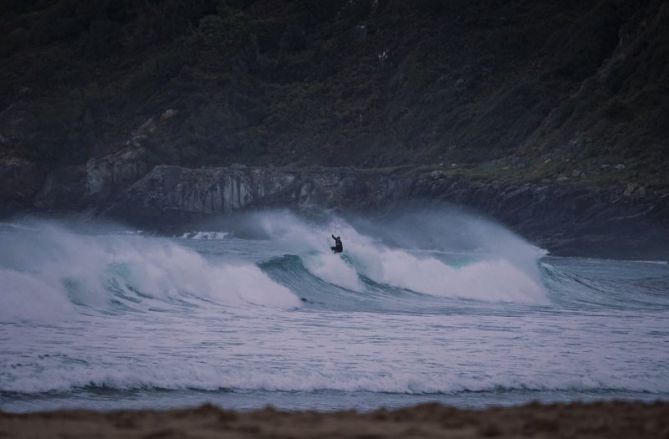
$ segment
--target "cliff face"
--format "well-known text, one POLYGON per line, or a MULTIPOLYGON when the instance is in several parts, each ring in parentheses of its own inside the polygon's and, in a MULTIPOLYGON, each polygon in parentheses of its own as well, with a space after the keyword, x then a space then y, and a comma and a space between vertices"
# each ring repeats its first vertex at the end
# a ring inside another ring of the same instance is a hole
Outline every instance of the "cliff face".
POLYGON ((314 167, 293 169, 289 168, 252 168, 244 167, 189 169, 171 166, 158 166, 149 174, 122 193, 106 213, 124 218, 133 218, 153 225, 159 217, 163 223, 171 220, 178 222, 182 218, 230 213, 251 208, 276 207, 290 207, 300 209, 355 208, 388 205, 391 201, 408 196, 398 185, 402 183, 397 175, 375 171, 361 171, 350 168, 328 168, 314 167))
POLYGON ((110 203, 105 203, 105 215, 146 226, 178 226, 190 221, 254 208, 287 207, 310 212, 326 209, 380 212, 408 207, 417 202, 440 206, 447 205, 475 210, 493 217, 542 246, 558 254, 639 257, 666 257, 669 243, 669 191, 647 191, 644 187, 630 186, 604 190, 580 188, 568 185, 489 182, 477 182, 436 169, 359 170, 351 168, 252 168, 244 167, 189 169, 171 166, 159 166, 121 193, 110 203))
POLYGON ((423 206, 449 206, 470 210, 494 218, 541 246, 557 254, 617 257, 669 257, 669 189, 628 183, 603 187, 583 185, 579 180, 558 182, 546 181, 534 183, 517 180, 473 177, 456 168, 434 166, 363 169, 348 167, 251 167, 243 166, 191 168, 152 164, 150 156, 144 148, 131 147, 124 151, 83 165, 64 167, 54 171, 41 183, 40 174, 25 163, 9 163, 6 168, 25 193, 15 203, 32 206, 28 212, 52 213, 85 212, 87 216, 110 218, 144 228, 168 231, 183 227, 195 221, 252 209, 278 207, 316 213, 326 210, 365 212, 372 215, 387 214, 419 204, 423 206))

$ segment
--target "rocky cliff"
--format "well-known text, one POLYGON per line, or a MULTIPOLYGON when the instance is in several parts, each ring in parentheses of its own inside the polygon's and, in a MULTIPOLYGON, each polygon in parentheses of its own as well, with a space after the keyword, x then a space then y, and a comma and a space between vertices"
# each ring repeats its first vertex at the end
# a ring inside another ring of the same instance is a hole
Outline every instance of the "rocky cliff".
POLYGON ((155 166, 149 172, 144 150, 138 149, 97 161, 91 161, 85 166, 65 168, 58 173, 52 173, 34 197, 32 211, 58 213, 76 211, 120 221, 147 229, 171 231, 200 220, 254 209, 280 207, 312 213, 329 209, 345 212, 356 211, 376 215, 411 206, 450 206, 494 218, 555 254, 619 257, 669 257, 669 191, 631 184, 599 188, 572 181, 536 183, 467 177, 455 170, 438 166, 361 169, 346 167, 249 167, 241 165, 192 169, 166 165, 155 166))
POLYGON ((154 165, 145 148, 130 145, 126 150, 77 166, 68 166, 43 174, 26 163, 13 161, 5 163, 0 176, 15 184, 13 204, 5 204, 6 212, 61 213, 85 212, 87 216, 110 218, 144 228, 168 231, 183 227, 195 221, 252 209, 279 207, 313 213, 326 209, 366 212, 374 215, 415 204, 461 208, 494 218, 543 247, 557 254, 620 257, 669 257, 669 190, 662 187, 644 186, 633 183, 601 186, 584 184, 578 177, 532 183, 517 179, 467 175, 466 170, 436 165, 365 169, 346 167, 252 167, 242 166, 191 168, 167 165, 154 165))
POLYGON ((327 209, 366 211, 375 213, 416 204, 445 205, 466 209, 494 218, 556 254, 619 257, 669 257, 669 191, 648 190, 636 185, 621 186, 604 190, 565 183, 532 184, 497 181, 476 181, 436 168, 410 168, 363 170, 351 168, 263 168, 241 167, 190 169, 171 166, 159 166, 119 195, 105 212, 109 216, 146 225, 178 225, 190 220, 255 208, 286 207, 307 211, 327 209))

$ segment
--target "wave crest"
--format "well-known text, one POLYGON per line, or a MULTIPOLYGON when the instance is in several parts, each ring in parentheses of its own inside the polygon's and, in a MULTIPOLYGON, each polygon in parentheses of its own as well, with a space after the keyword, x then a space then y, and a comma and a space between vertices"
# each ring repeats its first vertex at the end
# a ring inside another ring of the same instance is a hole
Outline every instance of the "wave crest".
POLYGON ((12 321, 26 319, 59 318, 75 311, 77 306, 108 310, 115 304, 141 310, 144 302, 190 303, 205 300, 219 304, 241 306, 250 304, 283 308, 300 306, 300 300, 287 288, 273 281, 253 263, 208 260, 195 251, 167 239, 112 234, 96 235, 80 234, 51 223, 36 223, 29 233, 13 233, 0 235, 0 281, 3 293, 0 297, 0 321, 12 321))

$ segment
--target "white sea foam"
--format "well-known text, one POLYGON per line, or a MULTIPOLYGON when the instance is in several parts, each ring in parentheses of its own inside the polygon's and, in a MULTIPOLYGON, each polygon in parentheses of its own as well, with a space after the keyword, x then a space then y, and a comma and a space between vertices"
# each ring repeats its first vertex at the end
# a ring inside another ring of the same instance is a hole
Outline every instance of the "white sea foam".
POLYGON ((166 239, 113 235, 82 235, 53 224, 35 223, 36 231, 21 235, 18 241, 6 240, 0 248, 0 321, 37 318, 47 315, 55 318, 78 305, 104 309, 115 299, 114 290, 137 300, 148 298, 170 301, 192 296, 228 305, 240 305, 249 304, 287 308, 298 306, 301 302, 290 290, 273 281, 252 263, 209 261, 196 252, 166 239))
POLYGON ((274 240, 284 250, 301 256, 306 267, 311 273, 329 283, 354 291, 362 291, 363 287, 355 268, 345 262, 339 255, 333 254, 330 250, 330 234, 325 227, 307 223, 299 219, 294 214, 284 211, 259 214, 259 223, 264 232, 274 240))
POLYGON ((305 256, 305 266, 309 271, 318 277, 332 284, 351 290, 361 292, 364 288, 360 280, 358 274, 353 267, 346 263, 339 255, 326 252, 318 254, 305 256))
POLYGON ((510 262, 499 257, 476 262, 457 268, 452 267, 434 257, 418 257, 401 250, 377 247, 372 250, 354 247, 354 257, 360 261, 366 275, 379 282, 431 295, 490 301, 504 301, 533 303, 545 301, 545 294, 539 281, 510 262))
POLYGON ((669 394, 669 382, 666 378, 666 352, 652 348, 667 339, 660 331, 666 327, 666 316, 658 315, 644 319, 604 315, 527 315, 518 317, 467 315, 449 317, 358 313, 336 313, 288 312, 255 308, 227 314, 221 319, 211 319, 212 314, 193 316, 156 315, 149 319, 137 316, 119 321, 115 316, 103 317, 91 316, 79 322, 74 321, 54 331, 51 327, 6 327, 6 339, 0 339, 0 390, 28 394, 57 391, 62 393, 89 386, 122 390, 143 389, 257 390, 310 392, 322 390, 378 392, 408 394, 519 390, 573 391, 580 392, 617 390, 669 394), (622 331, 613 338, 611 330, 622 331), (24 355, 15 355, 18 348, 24 355))
POLYGON ((2 385, 1 391, 31 394, 50 392, 66 392, 87 387, 101 387, 119 390, 156 389, 223 390, 253 390, 299 392, 310 392, 327 390, 350 392, 374 392, 408 394, 449 394, 462 392, 507 391, 571 391, 582 392, 606 390, 637 392, 669 393, 669 386, 658 383, 656 378, 639 379, 621 378, 611 373, 601 372, 596 375, 567 378, 563 376, 552 377, 540 374, 527 376, 506 376, 498 375, 489 377, 457 376, 446 373, 417 374, 408 372, 386 370, 378 373, 348 373, 344 371, 323 373, 318 371, 294 370, 279 372, 237 369, 233 370, 192 364, 168 365, 161 367, 119 367, 112 369, 100 366, 59 369, 55 368, 36 376, 19 377, 2 385))
MULTIPOLYGON (((669 277, 666 266, 608 261, 587 265, 582 260, 556 259, 542 271, 552 301, 542 308, 517 303, 543 301, 536 264, 541 252, 512 235, 484 225, 475 232, 477 252, 461 252, 438 241, 439 232, 431 235, 434 252, 416 252, 408 241, 405 246, 381 240, 377 234, 335 219, 331 224, 312 224, 284 213, 260 215, 271 241, 235 239, 221 243, 110 234, 85 234, 45 223, 29 223, 30 230, 0 231, 0 395, 2 410, 58 408, 81 397, 119 409, 121 398, 149 404, 157 394, 177 406, 210 397, 196 390, 239 390, 259 405, 266 404, 266 391, 289 391, 292 398, 330 398, 319 390, 385 393, 365 396, 373 407, 385 404, 385 394, 450 394, 466 391, 481 392, 463 397, 510 402, 519 394, 534 399, 536 389, 561 399, 613 392, 647 392, 648 398, 669 398, 668 368, 669 305, 664 294, 669 277), (254 264, 286 254, 300 255, 310 273, 355 292, 326 287, 294 270, 294 264, 261 264, 276 280, 272 279, 254 264), (363 275, 381 283, 437 296, 477 299, 466 303, 398 292, 393 288, 369 284, 363 275), (330 232, 343 237, 345 256, 330 253, 330 232), (299 300, 278 281, 308 294, 309 303, 296 310, 299 300), (120 390, 110 398, 108 391, 78 391, 90 387, 120 390), (181 390, 175 393, 153 392, 156 388, 181 390), (247 259, 233 263, 226 260, 241 255, 247 259), (597 291, 588 285, 606 286, 597 291)), ((345 393, 339 404, 346 408, 353 396, 345 393)), ((385 232, 408 235, 410 228, 385 232)))
POLYGON ((476 233, 472 239, 487 243, 487 252, 476 256, 480 259, 464 266, 454 267, 435 257, 385 245, 359 232, 344 220, 337 217, 327 225, 309 224, 287 212, 263 213, 260 222, 264 229, 278 244, 303 257, 306 267, 315 275, 328 282, 356 291, 363 290, 358 274, 362 274, 377 282, 430 295, 498 302, 545 303, 547 300, 539 272, 538 261, 543 252, 502 229, 484 223, 470 226, 476 233), (345 253, 353 265, 329 251, 329 239, 332 230, 343 237, 345 253))
POLYGON ((212 231, 195 231, 193 232, 188 232, 181 235, 182 239, 207 240, 223 240, 228 236, 228 232, 212 231))

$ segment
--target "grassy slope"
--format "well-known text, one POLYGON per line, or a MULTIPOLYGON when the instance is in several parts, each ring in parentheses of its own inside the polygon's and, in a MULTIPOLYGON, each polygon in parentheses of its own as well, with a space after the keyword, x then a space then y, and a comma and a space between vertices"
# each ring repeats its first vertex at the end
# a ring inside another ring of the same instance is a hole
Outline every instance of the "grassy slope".
POLYGON ((236 163, 353 165, 368 167, 407 165, 445 166, 452 172, 483 178, 554 179, 559 176, 594 184, 627 181, 666 186, 669 173, 669 89, 669 8, 660 0, 636 2, 602 0, 595 2, 470 1, 328 0, 323 2, 266 0, 236 1, 198 0, 186 3, 173 0, 97 0, 83 3, 74 0, 4 0, 0 29, 6 37, 0 48, 0 130, 3 154, 24 156, 50 166, 59 163, 80 163, 123 147, 123 142, 147 120, 171 108, 179 113, 142 142, 152 151, 157 162, 198 166, 236 163), (625 164, 624 170, 606 165, 625 164))

